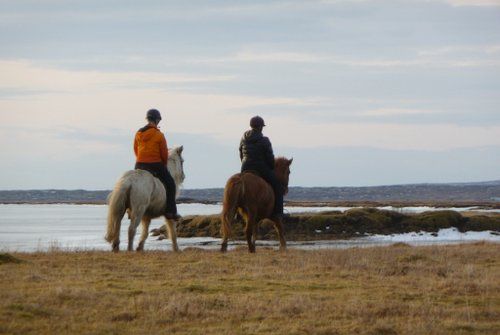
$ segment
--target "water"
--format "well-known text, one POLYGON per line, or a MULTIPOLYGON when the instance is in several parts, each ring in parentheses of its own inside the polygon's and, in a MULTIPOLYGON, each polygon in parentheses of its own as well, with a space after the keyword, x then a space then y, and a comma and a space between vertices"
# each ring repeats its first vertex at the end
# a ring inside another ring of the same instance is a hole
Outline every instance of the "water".
MULTIPOLYGON (((0 250, 25 252, 44 251, 53 248, 58 248, 66 250, 109 250, 110 246, 104 239, 106 227, 107 205, 69 205, 65 204, 35 205, 23 204, 21 205, 0 205, 0 250)), ((416 245, 420 245, 440 243, 460 243, 472 241, 485 240, 500 242, 500 237, 491 232, 474 232, 462 233, 455 231, 443 230, 437 237, 426 233, 414 233, 388 236, 374 235, 370 237, 338 241, 289 242, 289 247, 304 249, 343 248, 362 246, 387 245, 396 242, 403 242, 416 245)), ((201 215, 218 214, 221 210, 221 205, 215 204, 178 204, 179 212, 183 215, 201 215)), ((218 248, 221 240, 213 238, 179 238, 178 242, 181 249, 188 247, 200 247, 210 249, 218 248)), ((289 213, 328 211, 338 210, 343 211, 351 208, 343 207, 286 207, 285 211, 289 213)), ((146 243, 146 249, 171 250, 171 243, 167 240, 160 241, 150 237, 146 243)), ((126 247, 128 220, 123 220, 121 233, 122 249, 126 247)), ((415 213, 435 209, 427 207, 406 207, 398 210, 407 213, 411 212, 415 213)), ((150 229, 160 227, 163 223, 163 219, 154 219, 151 224, 150 229)), ((273 241, 260 241, 258 245, 277 247, 277 243, 273 241)), ((234 247, 245 243, 235 241, 230 245, 234 247)), ((477 208, 458 209, 448 208, 454 210, 477 210, 477 208)), ((140 227, 136 236, 137 243, 140 233, 140 227)), ((385 207, 382 209, 393 209, 385 207)))

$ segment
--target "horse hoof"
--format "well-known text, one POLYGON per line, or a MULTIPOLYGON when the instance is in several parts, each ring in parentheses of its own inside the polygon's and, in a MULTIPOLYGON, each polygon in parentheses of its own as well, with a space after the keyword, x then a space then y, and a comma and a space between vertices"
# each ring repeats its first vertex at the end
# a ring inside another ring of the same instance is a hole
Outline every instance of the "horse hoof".
POLYGON ((154 230, 153 228, 150 232, 150 235, 153 236, 158 236, 163 233, 159 230, 161 229, 156 228, 154 230))

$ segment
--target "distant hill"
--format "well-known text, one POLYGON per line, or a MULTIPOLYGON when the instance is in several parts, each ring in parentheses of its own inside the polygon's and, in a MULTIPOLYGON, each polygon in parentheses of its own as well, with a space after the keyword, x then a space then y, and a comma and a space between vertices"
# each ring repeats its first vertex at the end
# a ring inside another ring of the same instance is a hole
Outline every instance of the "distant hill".
MULTIPOLYGON (((346 202, 367 202, 371 201, 378 202, 424 202, 429 201, 452 202, 500 202, 500 181, 490 181, 492 182, 470 183, 438 184, 418 184, 365 187, 291 187, 285 200, 292 201, 346 202)), ((183 190, 182 197, 198 200, 206 200, 219 201, 222 199, 223 189, 203 189, 199 190, 183 190)))
POLYGON ((78 190, 56 190, 50 189, 48 190, 18 190, 0 191, 0 203, 76 203, 102 203, 106 202, 107 197, 110 192, 109 190, 98 191, 78 190))
MULTIPOLYGON (((367 187, 291 187, 285 200, 292 201, 341 202, 429 202, 435 201, 442 202, 500 202, 500 180, 474 183, 426 184, 395 185, 367 187)), ((11 190, 9 191, 0 191, 0 203, 104 203, 110 190, 98 191, 76 190, 11 190)), ((198 201, 205 202, 222 201, 223 188, 212 188, 210 189, 182 189, 180 201, 198 201)))

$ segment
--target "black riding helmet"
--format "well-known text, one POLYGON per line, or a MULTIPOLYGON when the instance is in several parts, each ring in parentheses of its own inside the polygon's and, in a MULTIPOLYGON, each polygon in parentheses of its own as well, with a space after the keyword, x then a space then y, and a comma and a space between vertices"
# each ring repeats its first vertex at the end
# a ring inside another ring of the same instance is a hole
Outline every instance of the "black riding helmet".
POLYGON ((151 109, 147 111, 146 119, 149 121, 158 121, 162 119, 161 116, 160 112, 156 109, 151 109))
POLYGON ((254 129, 257 128, 261 128, 265 126, 264 119, 259 116, 255 116, 251 118, 250 123, 250 127, 254 129))

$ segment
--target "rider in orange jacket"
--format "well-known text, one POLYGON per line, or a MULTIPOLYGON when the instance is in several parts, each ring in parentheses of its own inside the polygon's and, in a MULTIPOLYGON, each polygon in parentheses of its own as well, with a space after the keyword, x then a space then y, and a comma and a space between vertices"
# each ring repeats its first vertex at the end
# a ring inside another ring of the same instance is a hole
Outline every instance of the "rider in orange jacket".
POLYGON ((160 180, 165 187, 167 196, 166 205, 166 211, 165 216, 169 219, 179 219, 175 200, 176 190, 176 186, 174 181, 167 168, 168 156, 168 149, 166 139, 162 132, 158 129, 158 125, 162 118, 160 112, 155 109, 150 109, 147 113, 146 117, 148 124, 137 131, 134 141, 134 150, 136 157, 135 169, 147 170, 160 180))

